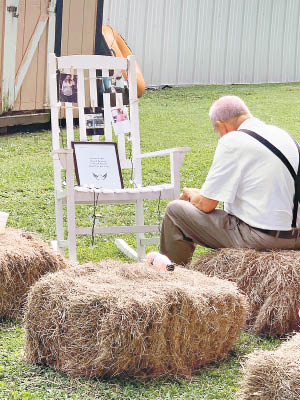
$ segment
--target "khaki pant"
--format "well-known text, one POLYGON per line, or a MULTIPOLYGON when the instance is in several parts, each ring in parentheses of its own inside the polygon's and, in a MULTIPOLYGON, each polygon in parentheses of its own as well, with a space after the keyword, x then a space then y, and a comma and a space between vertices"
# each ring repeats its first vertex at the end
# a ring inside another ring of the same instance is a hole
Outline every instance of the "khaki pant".
POLYGON ((260 250, 269 249, 300 249, 300 238, 294 239, 277 238, 261 232, 251 227, 236 217, 229 214, 222 210, 217 209, 208 214, 200 211, 189 202, 181 200, 175 200, 168 204, 162 226, 160 245, 160 249, 161 253, 167 255, 174 263, 181 264, 186 264, 191 260, 196 244, 215 249, 218 248, 252 248, 260 250))

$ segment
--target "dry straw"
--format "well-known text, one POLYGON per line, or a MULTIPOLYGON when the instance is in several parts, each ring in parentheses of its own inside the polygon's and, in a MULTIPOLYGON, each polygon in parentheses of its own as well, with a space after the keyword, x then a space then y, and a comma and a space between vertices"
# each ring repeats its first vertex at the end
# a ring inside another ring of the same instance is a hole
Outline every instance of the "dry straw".
POLYGON ((267 251, 262 252, 251 249, 223 249, 218 251, 201 256, 192 268, 210 276, 215 276, 235 282, 240 290, 247 294, 250 305, 250 317, 247 322, 249 329, 254 332, 260 334, 285 334, 299 329, 299 321, 297 313, 300 301, 300 251, 285 250, 267 251))
POLYGON ((207 277, 197 272, 179 268, 172 272, 157 272, 141 263, 129 264, 113 261, 105 261, 100 264, 79 266, 48 275, 35 284, 30 293, 25 317, 26 345, 25 353, 27 361, 31 363, 45 363, 60 371, 76 376, 110 376, 123 375, 146 379, 164 376, 190 376, 192 371, 209 362, 224 358, 241 332, 246 318, 247 306, 245 297, 239 293, 235 285, 229 282, 207 277))
POLYGON ((49 272, 53 272, 66 267, 64 260, 58 256, 47 246, 39 239, 30 233, 26 233, 20 230, 7 228, 4 233, 0 235, 0 318, 6 318, 21 319, 23 316, 23 311, 25 299, 30 287, 43 275, 49 272))
POLYGON ((272 351, 257 351, 249 355, 244 367, 244 376, 241 389, 239 393, 240 399, 247 400, 300 400, 300 334, 296 334, 293 338, 279 346, 278 350, 272 351))

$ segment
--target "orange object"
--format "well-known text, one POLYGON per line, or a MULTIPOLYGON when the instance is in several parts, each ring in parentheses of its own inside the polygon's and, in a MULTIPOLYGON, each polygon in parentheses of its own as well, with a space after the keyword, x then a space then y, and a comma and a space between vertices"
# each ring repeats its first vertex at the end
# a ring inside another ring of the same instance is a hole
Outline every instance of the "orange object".
MULTIPOLYGON (((132 52, 125 41, 120 34, 117 33, 113 28, 108 25, 102 25, 102 32, 108 47, 113 49, 115 53, 116 57, 126 58, 128 56, 132 54, 132 52)), ((137 91, 138 97, 142 96, 144 92, 146 87, 144 77, 140 68, 137 62, 136 63, 137 87, 137 91)), ((127 80, 127 75, 125 71, 122 71, 125 80, 127 80)))

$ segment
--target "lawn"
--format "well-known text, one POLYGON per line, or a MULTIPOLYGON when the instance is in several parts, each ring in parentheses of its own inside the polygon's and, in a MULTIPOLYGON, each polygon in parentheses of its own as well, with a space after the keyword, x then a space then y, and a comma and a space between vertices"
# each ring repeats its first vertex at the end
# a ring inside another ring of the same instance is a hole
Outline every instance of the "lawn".
MULTIPOLYGON (((244 333, 227 359, 197 372, 192 379, 161 380, 145 384, 130 379, 98 380, 72 379, 57 373, 47 367, 27 365, 23 360, 23 330, 21 326, 10 321, 2 321, 0 327, 0 399, 18 400, 35 399, 85 399, 235 399, 241 376, 241 363, 244 356, 255 348, 273 348, 281 339, 261 338, 255 335, 244 333)), ((159 91, 147 91, 140 101, 141 145, 143 151, 152 151, 171 147, 190 146, 193 150, 186 156, 181 172, 182 186, 199 187, 203 182, 212 160, 217 139, 209 123, 208 112, 211 103, 220 96, 226 94, 234 94, 242 97, 254 115, 268 122, 286 129, 300 140, 300 84, 210 86, 203 86, 180 88, 169 88, 159 91)), ((23 132, 0 137, 0 184, 1 210, 10 212, 9 225, 38 233, 45 242, 55 238, 55 225, 51 147, 51 135, 49 131, 23 132)), ((97 261, 107 258, 126 259, 114 245, 112 236, 96 237, 95 247, 91 249, 91 237, 78 239, 78 256, 81 263, 92 260, 97 261)), ((134 218, 132 206, 126 205, 121 208, 115 205, 99 209, 101 224, 105 225, 109 222, 126 224, 134 218)), ((144 164, 144 183, 158 183, 168 178, 168 161, 160 158, 154 162, 148 160, 144 164)), ((149 201, 145 203, 147 223, 157 222, 159 218, 158 201, 149 201)), ((89 220, 93 212, 92 207, 78 207, 78 216, 84 221, 89 220)), ((134 236, 128 234, 126 238, 134 246, 134 236)), ((167 202, 161 201, 160 207, 162 215, 167 202)), ((200 247, 196 251, 195 258, 206 249, 200 247)), ((125 176, 125 181, 130 179, 130 171, 125 176)))

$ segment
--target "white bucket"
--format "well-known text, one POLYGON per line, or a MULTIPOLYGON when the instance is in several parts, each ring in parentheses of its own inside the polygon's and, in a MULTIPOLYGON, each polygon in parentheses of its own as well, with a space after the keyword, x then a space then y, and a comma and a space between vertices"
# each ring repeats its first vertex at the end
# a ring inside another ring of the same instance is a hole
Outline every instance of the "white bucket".
POLYGON ((9 214, 10 213, 5 212, 1 212, 0 210, 0 234, 3 234, 5 230, 6 225, 9 214))

